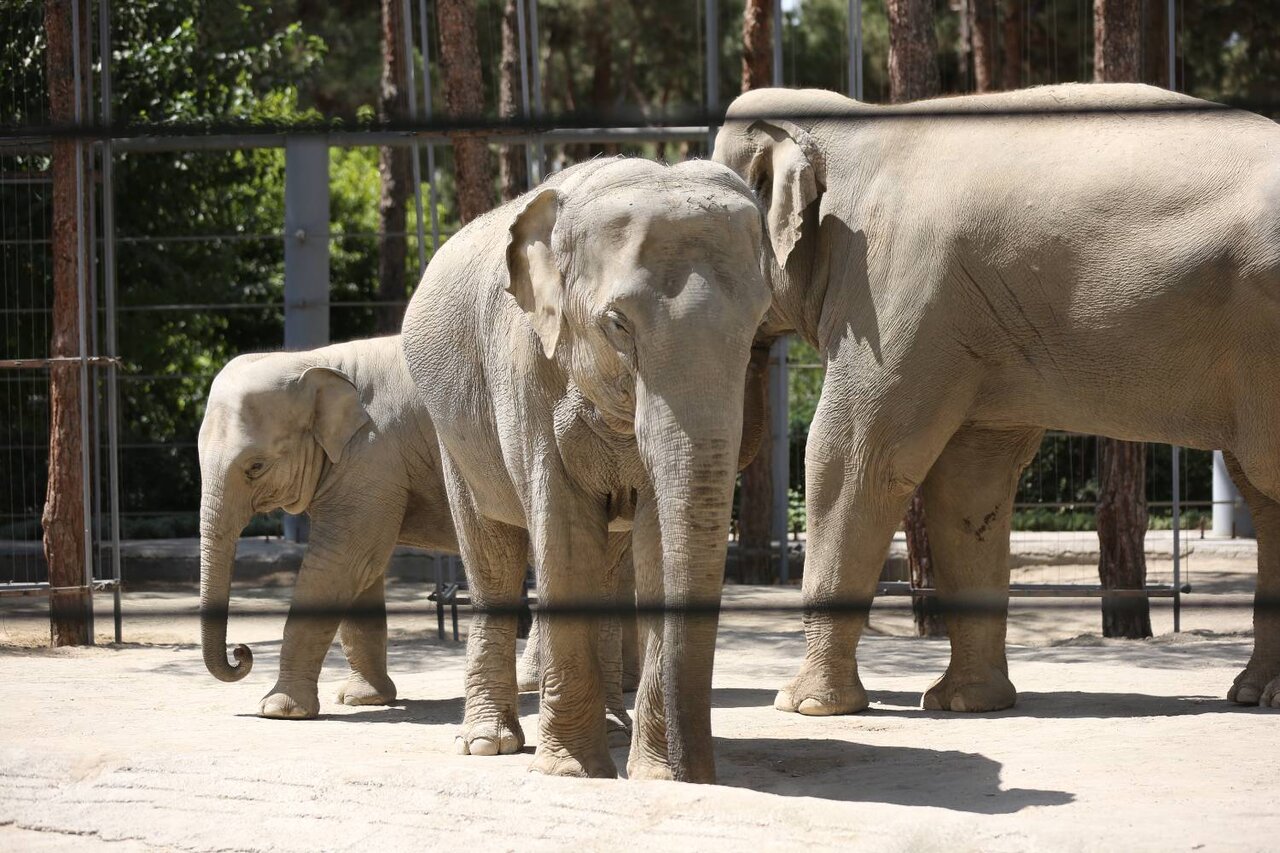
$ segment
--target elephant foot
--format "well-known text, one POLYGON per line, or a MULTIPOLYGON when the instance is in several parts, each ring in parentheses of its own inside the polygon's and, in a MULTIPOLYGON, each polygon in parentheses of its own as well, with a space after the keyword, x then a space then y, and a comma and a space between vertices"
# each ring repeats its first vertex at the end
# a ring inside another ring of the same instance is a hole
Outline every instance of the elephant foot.
POLYGON ((799 674, 789 684, 779 691, 773 706, 778 710, 812 716, 825 716, 857 713, 867 708, 869 704, 867 695, 855 671, 844 679, 836 680, 828 673, 806 663, 799 674))
POLYGON ((1005 673, 993 666, 980 671, 966 670, 957 672, 950 669, 924 692, 921 707, 928 710, 947 710, 957 712, 987 712, 1010 708, 1016 703, 1017 691, 1005 673))
POLYGON ((674 781, 674 775, 669 764, 651 759, 633 757, 628 761, 627 771, 628 779, 637 781, 674 781))
POLYGON ((353 671, 343 686, 339 690, 336 698, 338 703, 350 706, 369 705, 388 705, 396 699, 397 690, 390 678, 384 675, 371 683, 358 673, 353 671))
POLYGON ((319 703, 317 691, 314 685, 307 687, 284 686, 278 683, 260 702, 258 713, 260 717, 276 719, 308 719, 316 717, 319 712, 319 703))
POLYGON ((478 756, 511 755, 520 752, 524 744, 524 735, 518 720, 512 715, 510 719, 502 721, 487 721, 465 724, 463 733, 455 739, 455 747, 458 754, 478 756))
POLYGON ((1258 664, 1251 660, 1244 670, 1238 675, 1228 693, 1228 700, 1241 705, 1258 705, 1262 707, 1280 708, 1280 674, 1276 673, 1280 667, 1258 664))
POLYGON ((603 743, 577 751, 571 751, 565 748, 541 743, 537 748, 530 771, 550 776, 589 778, 616 778, 617 772, 608 750, 603 743))
POLYGON ((607 740, 609 747, 625 746, 630 743, 632 732, 632 721, 625 709, 618 709, 614 710, 607 710, 605 719, 607 740))

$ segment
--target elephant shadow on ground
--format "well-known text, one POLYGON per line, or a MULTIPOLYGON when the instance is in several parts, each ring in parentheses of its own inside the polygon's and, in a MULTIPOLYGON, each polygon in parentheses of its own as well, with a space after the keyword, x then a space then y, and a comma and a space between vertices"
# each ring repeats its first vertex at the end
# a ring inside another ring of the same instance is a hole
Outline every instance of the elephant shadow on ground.
POLYGON ((902 715, 955 720, 996 717, 1055 719, 1114 719, 1200 715, 1211 714, 1266 713, 1265 709, 1237 705, 1217 696, 1168 696, 1123 692, 1054 691, 1050 692, 1019 692, 1015 707, 999 711, 974 714, 945 711, 925 711, 920 708, 921 693, 909 691, 872 691, 867 692, 872 705, 869 714, 874 715, 902 715))
MULTIPOLYGON (((332 714, 321 713, 317 719, 339 721, 351 723, 406 723, 424 725, 461 725, 464 719, 465 699, 461 696, 441 699, 398 699, 385 706, 362 706, 344 713, 332 714)), ((519 697, 519 715, 524 716, 537 715, 539 698, 536 693, 522 693, 519 697)))
POLYGON ((795 738, 715 738, 719 783, 783 796, 808 797, 850 802, 874 802, 907 806, 928 806, 987 815, 1010 814, 1029 807, 1066 805, 1074 801, 1075 795, 1065 791, 1000 788, 1001 763, 976 753, 910 747, 869 745, 829 739, 795 738))

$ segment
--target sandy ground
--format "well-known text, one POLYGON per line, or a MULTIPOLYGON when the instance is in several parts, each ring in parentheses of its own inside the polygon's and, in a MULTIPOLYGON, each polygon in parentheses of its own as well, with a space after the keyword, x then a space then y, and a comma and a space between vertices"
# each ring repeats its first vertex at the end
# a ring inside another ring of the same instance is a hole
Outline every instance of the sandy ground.
MULTIPOLYGON (((193 850, 606 849, 692 849, 1061 850, 1274 849, 1280 826, 1272 771, 1280 742, 1280 713, 1233 707, 1222 698, 1249 654, 1251 568, 1244 560, 1201 559, 1194 566, 1197 593, 1185 599, 1182 634, 1172 635, 1169 602, 1152 607, 1157 639, 1138 643, 1099 640, 1097 601, 1018 601, 1012 610, 1010 670, 1021 696, 1014 710, 977 716, 919 711, 920 692, 946 667, 947 643, 910 638, 904 599, 878 604, 858 657, 874 706, 861 715, 817 720, 773 711, 773 693, 794 671, 804 653, 799 617, 792 613, 727 613, 722 619, 716 667, 713 720, 720 784, 712 786, 544 778, 526 772, 533 753, 493 758, 455 756, 452 742, 462 716, 462 645, 436 639, 433 616, 394 614, 396 606, 425 604, 421 586, 393 585, 391 669, 403 698, 390 708, 345 708, 331 702, 346 669, 339 650, 331 652, 321 681, 322 717, 303 723, 253 717, 258 700, 274 681, 286 588, 239 587, 234 595, 230 639, 255 648, 256 668, 242 683, 222 685, 205 672, 196 644, 195 597, 186 589, 128 594, 125 646, 53 651, 34 647, 47 631, 40 599, 0 604, 0 850, 193 850)), ((799 604, 796 588, 729 587, 725 604, 799 604)), ((525 734, 536 734, 536 698, 522 702, 525 734)), ((1054 578, 1088 577, 1093 567, 1053 566, 1054 578)), ((111 628, 103 609, 99 632, 111 628)), ((625 748, 614 759, 625 769, 625 748)))

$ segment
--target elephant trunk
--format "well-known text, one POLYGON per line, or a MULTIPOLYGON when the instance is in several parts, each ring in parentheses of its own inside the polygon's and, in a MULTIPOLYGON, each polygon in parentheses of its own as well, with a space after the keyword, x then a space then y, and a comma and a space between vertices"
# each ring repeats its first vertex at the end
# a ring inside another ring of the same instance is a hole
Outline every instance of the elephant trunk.
POLYGON ((211 493, 207 484, 201 503, 200 532, 200 551, 201 569, 200 602, 201 638, 204 662, 210 673, 223 682, 238 682, 250 672, 253 662, 252 652, 246 645, 237 645, 234 651, 235 664, 230 664, 226 655, 226 640, 231 578, 239 534, 251 516, 251 512, 229 506, 232 502, 211 493))
POLYGON ((655 394, 647 402, 647 428, 636 433, 652 478, 662 553, 665 616, 663 624, 660 683, 662 687, 670 768, 676 780, 710 783, 715 781, 710 718, 712 672, 731 505, 741 437, 742 398, 734 393, 728 409, 706 405, 705 396, 691 392, 687 395, 655 394))

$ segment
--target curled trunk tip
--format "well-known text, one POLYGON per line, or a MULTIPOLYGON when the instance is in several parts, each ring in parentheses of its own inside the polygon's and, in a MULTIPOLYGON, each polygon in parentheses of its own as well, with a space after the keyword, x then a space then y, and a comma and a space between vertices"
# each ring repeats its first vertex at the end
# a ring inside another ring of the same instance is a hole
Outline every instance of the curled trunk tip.
POLYGON ((225 682, 236 682, 248 675, 253 665, 253 655, 249 647, 243 644, 238 644, 233 650, 232 655, 237 663, 229 665, 218 651, 212 652, 219 657, 216 662, 206 661, 209 671, 218 679, 225 682))

